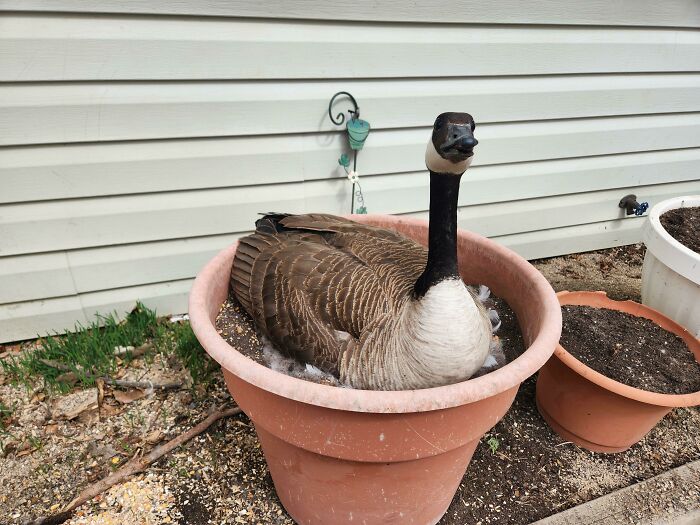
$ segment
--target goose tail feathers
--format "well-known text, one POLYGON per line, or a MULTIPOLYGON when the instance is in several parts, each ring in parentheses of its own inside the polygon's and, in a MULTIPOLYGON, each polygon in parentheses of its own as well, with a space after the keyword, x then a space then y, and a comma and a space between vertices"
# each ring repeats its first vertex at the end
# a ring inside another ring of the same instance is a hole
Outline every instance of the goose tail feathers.
POLYGON ((283 227, 280 223, 282 220, 292 215, 288 213, 267 212, 269 213, 262 213, 263 216, 255 222, 257 232, 262 233, 274 234, 283 231, 283 227))

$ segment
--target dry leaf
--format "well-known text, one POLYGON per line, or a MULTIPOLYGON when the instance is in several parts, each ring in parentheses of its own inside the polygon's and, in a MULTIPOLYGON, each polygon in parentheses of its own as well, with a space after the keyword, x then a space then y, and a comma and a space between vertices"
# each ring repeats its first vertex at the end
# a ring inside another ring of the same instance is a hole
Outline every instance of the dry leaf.
POLYGON ((45 393, 40 391, 33 396, 30 401, 30 405, 36 402, 40 402, 44 400, 46 398, 46 394, 45 393))
POLYGON ((106 417, 110 417, 117 414, 121 413, 122 409, 120 407, 107 403, 103 403, 100 408, 101 410, 101 416, 106 417))
POLYGON ((77 375, 73 372, 67 372, 56 376, 56 381, 59 382, 74 384, 78 380, 77 375))
POLYGON ((99 408, 96 408, 82 412, 78 417, 78 421, 83 424, 87 426, 91 426, 99 421, 99 408))
POLYGON ((165 436, 165 434, 160 430, 155 430, 151 432, 145 437, 145 441, 149 444, 154 445, 160 442, 165 436))
POLYGON ((58 432, 58 425, 56 424, 49 424, 44 427, 44 429, 45 433, 50 434, 57 434, 58 432))
POLYGON ((113 395, 115 399, 119 402, 123 404, 127 404, 140 399, 144 398, 146 395, 144 391, 137 389, 132 389, 127 391, 115 390, 113 391, 113 395))
POLYGON ((51 410, 52 419, 74 419, 83 412, 87 410, 93 409, 98 407, 98 392, 96 388, 80 391, 70 395, 58 398, 54 401, 51 410))

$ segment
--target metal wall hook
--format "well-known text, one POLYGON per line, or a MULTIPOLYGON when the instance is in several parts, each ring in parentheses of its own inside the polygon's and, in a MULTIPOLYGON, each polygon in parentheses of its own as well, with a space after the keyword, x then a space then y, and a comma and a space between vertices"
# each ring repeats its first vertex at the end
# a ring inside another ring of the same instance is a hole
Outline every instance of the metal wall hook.
POLYGON ((627 215, 631 215, 642 216, 647 210, 649 206, 649 202, 643 202, 641 203, 637 202, 637 196, 633 194, 630 194, 623 197, 618 204, 619 208, 625 209, 627 215))
POLYGON ((333 95, 329 103, 328 111, 329 117, 332 122, 337 125, 342 125, 345 121, 346 118, 343 112, 338 113, 334 119, 332 112, 332 107, 336 98, 342 95, 348 96, 352 102, 354 109, 347 111, 352 115, 352 119, 358 119, 360 114, 359 108, 355 99, 351 94, 345 91, 341 91, 333 95))

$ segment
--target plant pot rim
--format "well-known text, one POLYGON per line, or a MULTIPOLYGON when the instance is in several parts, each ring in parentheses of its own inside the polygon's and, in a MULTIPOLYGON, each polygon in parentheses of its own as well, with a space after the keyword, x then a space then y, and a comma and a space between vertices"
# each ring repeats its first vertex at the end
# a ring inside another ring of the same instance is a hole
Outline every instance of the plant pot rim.
MULTIPOLYGON (((210 317, 207 301, 207 291, 222 265, 233 258, 238 242, 220 251, 198 274, 191 289, 189 300, 189 312, 192 329, 208 353, 225 368, 244 380, 272 393, 301 402, 339 410, 374 413, 405 413, 438 410, 475 402, 492 396, 518 385, 538 370, 551 357, 560 335, 561 327, 561 310, 550 284, 533 266, 514 252, 482 236, 458 229, 458 237, 462 242, 475 243, 502 257, 507 258, 516 271, 532 284, 533 292, 541 298, 543 307, 541 329, 524 353, 500 369, 476 378, 454 384, 426 389, 397 391, 379 391, 341 388, 313 383, 277 372, 253 361, 232 347, 218 334, 210 317)), ((415 218, 376 214, 348 216, 359 222, 384 222, 392 225, 425 228, 427 221, 415 218)))
POLYGON ((700 255, 677 240, 665 229, 661 223, 660 218, 663 213, 675 209, 700 206, 700 195, 690 195, 671 198, 660 202, 653 206, 643 227, 643 242, 652 253, 667 266, 684 277, 700 285, 700 255))
MULTIPOLYGON (((579 375, 605 389, 624 397, 648 404, 667 407, 683 407, 700 405, 700 391, 686 394, 665 394, 644 390, 627 385, 610 378, 596 371, 573 356, 559 343, 554 354, 560 361, 579 375)), ((609 309, 625 312, 638 317, 644 317, 651 320, 663 328, 681 337, 696 356, 700 355, 700 341, 679 324, 654 309, 631 300, 621 301, 610 299, 604 291, 561 291, 556 294, 561 305, 578 305, 609 309)))

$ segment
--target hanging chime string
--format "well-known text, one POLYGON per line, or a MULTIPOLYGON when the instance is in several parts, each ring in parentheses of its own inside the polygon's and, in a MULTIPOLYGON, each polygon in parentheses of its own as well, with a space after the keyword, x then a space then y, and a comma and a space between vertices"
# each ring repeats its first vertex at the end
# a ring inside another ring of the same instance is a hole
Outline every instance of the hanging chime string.
MULTIPOLYGON (((355 204, 354 206, 355 198, 355 187, 356 183, 354 181, 352 184, 351 211, 351 215, 355 213, 355 204)), ((356 174, 357 168, 356 169, 357 160, 357 150, 353 150, 354 152, 353 166, 353 170, 356 174)))

